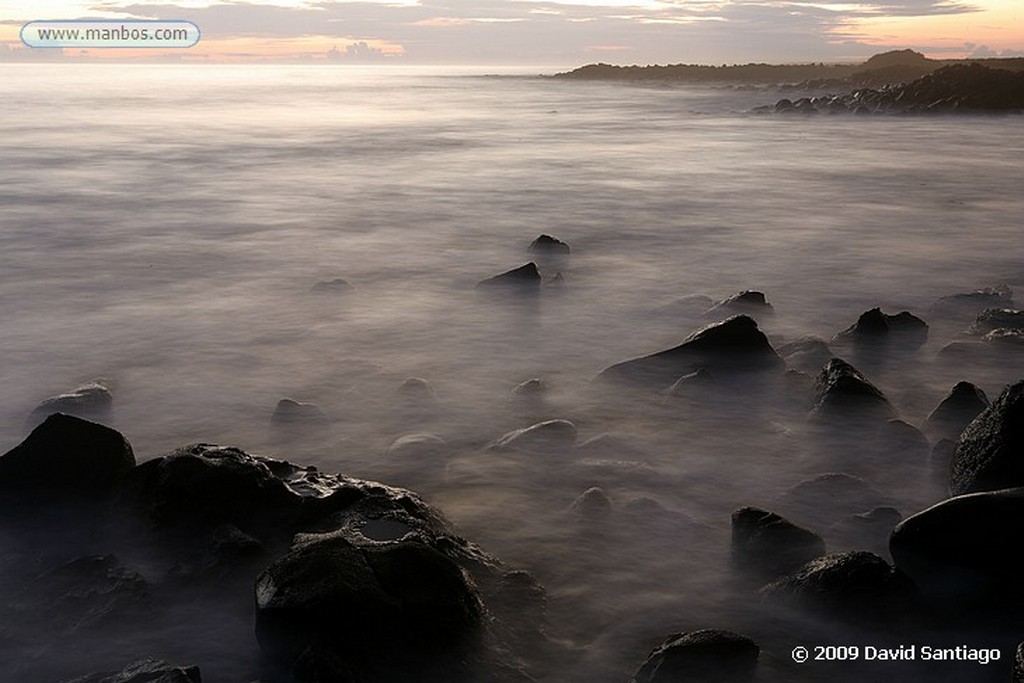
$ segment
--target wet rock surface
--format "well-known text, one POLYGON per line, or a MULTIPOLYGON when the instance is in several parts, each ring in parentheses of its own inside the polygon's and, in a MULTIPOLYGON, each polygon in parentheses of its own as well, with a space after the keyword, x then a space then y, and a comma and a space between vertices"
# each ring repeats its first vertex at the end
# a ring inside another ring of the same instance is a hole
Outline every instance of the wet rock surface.
POLYGON ((557 238, 546 234, 541 234, 529 244, 528 250, 530 253, 567 255, 571 252, 568 244, 557 238))
POLYGON ((862 314, 853 325, 836 335, 832 342, 837 343, 849 342, 862 345, 876 345, 884 343, 893 343, 913 349, 921 346, 928 338, 928 325, 923 320, 907 311, 894 314, 885 314, 877 307, 862 314))
POLYGON ((784 97, 773 106, 755 109, 760 113, 838 114, 842 113, 873 114, 1019 113, 1024 107, 1024 73, 988 68, 978 64, 947 66, 908 82, 891 84, 878 88, 861 88, 845 94, 820 95, 792 100, 784 97))
POLYGON ((894 417, 895 412, 882 392, 864 377, 856 368, 839 358, 832 358, 821 370, 816 378, 815 389, 815 402, 813 414, 818 417, 832 419, 865 419, 882 420, 894 417))
POLYGON ((604 370, 597 378, 663 388, 670 386, 681 376, 704 368, 724 372, 776 370, 781 371, 784 364, 754 320, 746 315, 737 315, 719 323, 712 324, 692 334, 680 345, 660 352, 614 365, 604 370))
POLYGON ((1006 602, 1019 605, 1024 598, 1019 579, 1017 549, 1024 527, 1024 487, 957 496, 943 501, 906 519, 895 528, 890 541, 890 550, 896 566, 909 575, 936 604, 955 609, 967 604, 1006 602))
POLYGON ((78 387, 72 391, 45 399, 34 408, 27 421, 29 427, 33 427, 45 420, 49 415, 56 413, 62 413, 93 421, 106 422, 110 420, 112 414, 113 396, 110 390, 102 380, 97 380, 78 387))
POLYGON ((926 431, 941 438, 957 438, 967 425, 989 406, 988 398, 982 390, 968 382, 962 381, 953 386, 950 392, 927 417, 925 424, 926 431))
POLYGON ((176 666, 162 660, 150 658, 133 662, 127 665, 121 671, 115 672, 92 674, 65 681, 63 683, 203 683, 199 667, 193 666, 184 667, 176 666))
POLYGON ((975 418, 961 433, 952 462, 950 474, 950 490, 954 495, 958 494, 1020 486, 1024 486, 1024 458, 1020 457, 1024 449, 1024 379, 1004 390, 995 401, 975 418))
POLYGON ((708 629, 671 635, 650 654, 647 660, 631 679, 629 683, 672 683, 676 681, 737 682, 752 680, 755 675, 760 648, 751 638, 733 632, 715 629, 708 629))

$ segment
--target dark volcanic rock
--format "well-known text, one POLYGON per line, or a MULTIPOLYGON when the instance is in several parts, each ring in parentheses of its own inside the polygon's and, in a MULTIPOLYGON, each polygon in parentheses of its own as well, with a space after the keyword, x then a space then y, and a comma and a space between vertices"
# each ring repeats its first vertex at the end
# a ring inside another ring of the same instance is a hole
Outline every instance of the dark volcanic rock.
POLYGON ((880 343, 894 341, 912 348, 920 347, 928 338, 928 326, 923 320, 906 311, 891 315, 883 313, 878 307, 863 313, 854 325, 837 334, 833 340, 835 342, 851 341, 855 343, 880 343))
POLYGON ((767 581, 796 570, 810 560, 825 554, 825 544, 817 534, 796 525, 773 512, 753 507, 744 507, 732 512, 732 558, 736 566, 755 575, 760 579, 767 581))
POLYGON ((925 423, 925 428, 929 433, 937 436, 955 439, 975 417, 988 407, 989 401, 983 391, 971 383, 964 381, 960 381, 953 387, 951 391, 928 416, 925 423))
POLYGON ((896 527, 890 540, 890 550, 896 565, 914 579, 924 592, 935 597, 948 599, 953 605, 965 600, 993 599, 1018 603, 1024 599, 1024 588, 1020 583, 1019 541, 1024 535, 1024 487, 958 496, 941 502, 908 518, 896 527))
POLYGON ((448 653, 456 662, 464 649, 482 630, 483 607, 472 581, 453 560, 420 539, 409 536, 393 541, 358 545, 338 533, 303 542, 260 574, 256 582, 256 635, 262 649, 278 662, 295 662, 310 648, 337 653, 357 670, 369 673, 410 673, 448 653))
POLYGON ((29 426, 36 426, 52 413, 63 413, 95 421, 108 421, 111 416, 113 401, 111 392, 101 381, 94 381, 77 388, 70 392, 47 398, 34 408, 28 419, 29 426))
POLYGON ((571 252, 568 244, 554 237, 544 234, 542 234, 532 241, 528 248, 528 253, 549 254, 562 254, 567 255, 571 252))
POLYGON ((833 357, 821 370, 816 380, 814 415, 831 418, 855 418, 888 419, 894 417, 895 413, 882 392, 872 384, 855 368, 841 359, 833 357))
POLYGON ((706 683, 736 683, 752 679, 755 673, 760 648, 751 638, 729 631, 708 629, 671 635, 649 655, 646 661, 632 678, 630 683, 673 683, 685 681, 700 681, 706 683))
POLYGON ((134 467, 135 459, 131 446, 120 433, 110 428, 75 417, 58 413, 51 415, 30 433, 25 440, 0 458, 0 496, 29 500, 36 497, 58 497, 68 500, 95 499, 109 494, 134 467))
MULTIPOLYGON (((787 99, 779 100, 770 110, 781 113, 800 111, 806 113, 827 112, 927 114, 942 113, 981 113, 986 112, 1019 113, 1024 107, 1024 72, 988 68, 979 64, 957 65, 944 67, 910 81, 889 84, 877 89, 860 88, 844 95, 832 95, 805 99, 806 103, 802 107, 787 99)), ((865 71, 860 80, 878 81, 878 76, 865 71)), ((913 71, 901 71, 900 76, 915 75, 913 71)))
POLYGON ((950 477, 950 490, 954 495, 973 492, 1006 488, 1024 485, 1024 379, 1005 389, 995 401, 972 421, 961 433, 953 459, 950 477))
POLYGON ((535 263, 531 262, 522 266, 484 280, 480 281, 477 286, 479 287, 506 286, 528 289, 532 289, 540 286, 542 278, 535 263))
POLYGON ((1024 311, 1007 308, 990 308, 981 312, 967 332, 972 335, 984 335, 997 330, 1010 329, 1024 329, 1024 311))
POLYGON ((64 683, 202 683, 199 667, 195 666, 183 667, 174 666, 162 660, 149 658, 129 663, 121 672, 97 673, 73 679, 64 683))
POLYGON ((858 551, 828 555, 812 560, 795 572, 768 585, 762 591, 767 597, 815 609, 820 609, 841 617, 873 620, 901 614, 915 601, 916 594, 913 584, 900 572, 896 570, 880 557, 869 552, 858 551))
POLYGON ((745 315, 738 315, 721 322, 710 325, 691 335, 680 345, 654 354, 613 365, 602 372, 598 378, 625 381, 660 388, 668 387, 681 376, 705 367, 721 372, 763 370, 781 370, 784 364, 753 319, 745 315))
POLYGON ((1012 675, 1012 683, 1024 683, 1024 641, 1016 647, 1012 675))

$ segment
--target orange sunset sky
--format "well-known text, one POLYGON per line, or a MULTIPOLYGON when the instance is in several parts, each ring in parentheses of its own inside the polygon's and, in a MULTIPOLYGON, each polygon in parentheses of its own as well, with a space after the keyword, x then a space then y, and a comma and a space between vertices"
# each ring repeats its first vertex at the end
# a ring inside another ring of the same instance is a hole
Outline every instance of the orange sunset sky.
POLYGON ((908 47, 937 58, 976 56, 1024 56, 1024 2, 1020 0, 873 0, 869 2, 818 0, 593 0, 589 2, 530 0, 375 0, 350 1, 320 0, 153 0, 36 0, 16 3, 0 0, 0 61, 157 59, 194 62, 295 61, 321 62, 566 64, 599 61, 618 63, 706 63, 830 61, 857 60, 883 50, 908 47), (29 50, 18 39, 23 23, 40 19, 182 19, 194 22, 202 29, 202 40, 194 48, 174 50, 29 50))

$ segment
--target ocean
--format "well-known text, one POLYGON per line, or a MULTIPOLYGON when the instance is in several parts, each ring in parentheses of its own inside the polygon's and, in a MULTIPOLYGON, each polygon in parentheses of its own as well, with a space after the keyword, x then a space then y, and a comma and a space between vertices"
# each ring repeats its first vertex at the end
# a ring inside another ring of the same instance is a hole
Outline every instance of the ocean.
MULTIPOLYGON (((863 445, 825 445, 806 424, 807 406, 760 405, 754 392, 710 402, 665 397, 640 405, 590 381, 610 364, 673 346, 708 322, 708 304, 749 288, 765 292, 775 314, 758 320, 775 346, 811 334, 827 341, 867 310, 911 311, 930 323, 928 342, 911 353, 858 367, 885 393, 902 419, 917 427, 958 380, 971 380, 992 397, 1024 374, 1020 352, 950 361, 938 352, 965 332, 974 316, 935 308, 939 297, 1003 284, 1024 293, 1024 118, 1011 116, 782 116, 751 112, 784 96, 771 89, 552 80, 553 69, 361 66, 21 64, 0 66, 0 447, 4 452, 26 437, 28 413, 43 399, 101 377, 115 396, 112 420, 144 461, 191 442, 218 443, 410 488, 441 509, 458 531, 508 563, 532 572, 548 590, 550 629, 572 655, 543 669, 547 681, 624 681, 669 633, 712 627, 748 632, 762 643, 764 671, 782 671, 795 635, 767 623, 758 598, 734 589, 729 578, 729 512, 742 505, 770 506, 793 485, 823 472, 850 470, 889 496, 904 517, 945 495, 920 462, 917 477, 897 478, 885 466, 844 467, 863 445), (569 258, 538 260, 544 278, 564 277, 529 298, 484 295, 475 283, 535 259, 526 248, 542 232, 569 243, 569 258), (556 417, 573 421, 586 448, 552 457, 490 453, 486 445, 513 429, 556 417), (591 485, 604 489, 619 528, 601 532, 581 524, 572 502, 591 485), (272 426, 271 415, 283 397, 317 404, 327 419, 298 430, 272 426), (413 433, 434 433, 448 444, 442 452, 408 458, 387 449, 396 438, 413 433), (413 411, 394 392, 410 376, 425 379, 434 393, 413 411), (546 399, 525 407, 510 398, 510 388, 533 377, 546 382, 546 399), (351 288, 314 292, 316 284, 340 278, 351 288)), ((160 645, 214 681, 254 679, 255 646, 224 651, 199 635, 160 645)), ((62 674, 101 669, 140 647, 128 638, 94 663, 83 653, 66 654, 62 674)), ((16 638, 0 645, 31 662, 16 638)), ((830 549, 850 549, 819 525, 830 549)))

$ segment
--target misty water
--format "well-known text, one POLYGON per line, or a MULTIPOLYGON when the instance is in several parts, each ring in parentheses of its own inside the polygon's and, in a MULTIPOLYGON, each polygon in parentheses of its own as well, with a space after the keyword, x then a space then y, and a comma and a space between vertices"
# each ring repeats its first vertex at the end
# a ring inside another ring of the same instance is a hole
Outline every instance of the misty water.
MULTIPOLYGON (((792 669, 787 653, 810 630, 831 644, 865 636, 806 615, 776 612, 734 578, 729 561, 729 513, 744 504, 779 509, 824 536, 830 552, 862 548, 834 530, 842 515, 786 508, 779 497, 805 478, 838 470, 864 477, 906 517, 946 494, 928 469, 928 454, 890 466, 864 454, 879 449, 856 434, 823 436, 807 416, 810 405, 737 380, 707 396, 637 396, 590 380, 612 363, 673 346, 707 323, 709 303, 746 289, 764 290, 776 313, 758 320, 776 347, 809 334, 828 340, 869 308, 914 312, 930 324, 929 340, 918 350, 876 359, 842 353, 885 393, 903 420, 918 426, 956 381, 967 379, 994 397, 1024 372, 1020 353, 949 358, 937 352, 965 332, 974 314, 932 307, 941 296, 1004 284, 1023 292, 1024 124, 1020 117, 756 116, 749 110, 780 98, 778 91, 575 82, 538 77, 553 70, 295 66, 9 65, 0 77, 0 450, 7 451, 27 435, 26 419, 38 401, 101 377, 114 392, 113 419, 143 461, 191 442, 219 443, 413 489, 442 510, 458 531, 510 565, 531 571, 548 591, 549 631, 562 653, 530 664, 545 681, 624 681, 667 634, 710 627, 740 631, 762 643, 762 680, 814 680, 811 669, 792 669), (546 285, 533 297, 481 294, 476 282, 535 259, 526 247, 543 232, 570 243, 570 258, 537 260, 546 279, 561 271, 565 286, 546 285), (488 452, 487 445, 511 430, 556 417, 574 422, 581 448, 540 453, 488 452), (271 426, 271 414, 283 397, 318 404, 327 419, 290 429, 271 426), (610 515, 594 520, 571 509, 574 499, 599 485, 613 504, 610 515), (387 450, 398 437, 423 432, 441 437, 445 447, 412 454, 387 450), (512 399, 510 389, 530 378, 542 378, 550 392, 536 401, 512 399), (434 396, 409 397, 397 390, 411 376, 429 381, 434 396), (339 278, 353 285, 345 291, 314 291, 315 284, 339 278)), ((190 614, 191 628, 115 635, 104 649, 41 653, 14 638, 0 639, 0 659, 67 676, 119 667, 136 655, 153 654, 200 666, 207 681, 255 680, 255 646, 246 617, 190 614)), ((983 630, 929 638, 1009 645, 983 630)), ((1005 676, 1005 669, 971 670, 965 681, 1005 676)))

